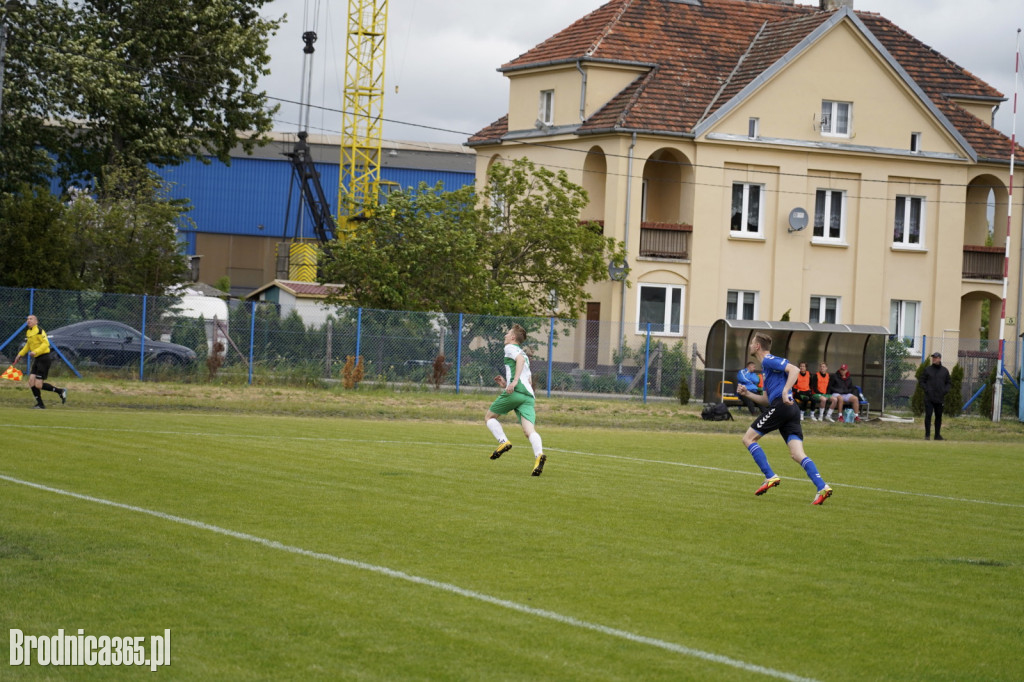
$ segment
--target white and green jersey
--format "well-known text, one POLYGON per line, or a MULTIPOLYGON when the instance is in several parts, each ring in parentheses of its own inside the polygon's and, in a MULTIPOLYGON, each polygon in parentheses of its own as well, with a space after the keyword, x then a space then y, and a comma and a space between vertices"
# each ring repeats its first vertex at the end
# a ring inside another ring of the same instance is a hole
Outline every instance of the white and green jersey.
POLYGON ((531 396, 535 396, 532 386, 532 378, 528 356, 523 351, 521 347, 515 344, 509 344, 504 347, 504 362, 506 370, 506 381, 510 384, 515 374, 516 363, 518 357, 522 355, 524 362, 519 381, 514 390, 518 392, 526 393, 531 396))

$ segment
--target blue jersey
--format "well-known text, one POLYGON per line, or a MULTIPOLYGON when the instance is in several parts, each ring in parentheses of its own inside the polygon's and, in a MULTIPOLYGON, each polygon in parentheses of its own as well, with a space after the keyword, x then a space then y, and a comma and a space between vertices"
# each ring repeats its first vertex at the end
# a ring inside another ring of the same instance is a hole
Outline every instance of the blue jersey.
POLYGON ((781 397, 787 381, 787 377, 786 368, 789 363, 786 359, 767 354, 762 361, 762 368, 764 376, 764 389, 770 403, 781 397))

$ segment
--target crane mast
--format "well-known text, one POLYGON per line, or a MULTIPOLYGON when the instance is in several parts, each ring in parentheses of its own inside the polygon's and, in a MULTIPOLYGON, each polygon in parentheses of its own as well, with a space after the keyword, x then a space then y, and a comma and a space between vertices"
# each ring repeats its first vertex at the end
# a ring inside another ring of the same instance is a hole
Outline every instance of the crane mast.
POLYGON ((388 0, 349 0, 342 119, 340 172, 337 222, 342 233, 350 229, 348 222, 368 217, 377 205, 381 182, 380 176, 384 91, 385 54, 388 0))

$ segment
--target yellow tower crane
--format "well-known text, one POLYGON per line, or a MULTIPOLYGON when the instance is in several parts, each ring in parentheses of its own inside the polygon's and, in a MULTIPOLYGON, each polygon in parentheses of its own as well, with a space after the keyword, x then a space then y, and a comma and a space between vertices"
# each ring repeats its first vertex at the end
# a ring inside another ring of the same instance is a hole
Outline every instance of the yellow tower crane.
POLYGON ((338 209, 338 224, 342 237, 351 227, 348 222, 368 217, 377 205, 381 184, 380 176, 384 91, 385 56, 388 0, 349 0, 345 64, 345 79, 343 101, 338 209))

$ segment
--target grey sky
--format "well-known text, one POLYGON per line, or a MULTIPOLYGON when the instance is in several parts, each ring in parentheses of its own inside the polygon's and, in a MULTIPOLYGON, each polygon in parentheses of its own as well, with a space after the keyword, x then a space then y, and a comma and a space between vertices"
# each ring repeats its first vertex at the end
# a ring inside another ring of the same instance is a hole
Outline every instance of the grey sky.
MULTIPOLYGON (((495 69, 604 4, 604 0, 476 0, 389 0, 384 135, 385 139, 462 143, 468 136, 508 112, 507 79, 495 69)), ((995 117, 998 129, 1011 134, 1017 29, 1024 27, 1024 2, 1011 0, 854 0, 854 9, 879 13, 1000 91, 1008 98, 995 117)), ((262 84, 270 96, 284 101, 275 126, 280 131, 294 131, 300 128, 297 101, 301 100, 302 32, 314 28, 319 36, 314 53, 311 104, 310 131, 336 134, 340 132, 347 0, 273 0, 264 7, 264 15, 277 17, 287 12, 288 21, 270 43, 272 74, 262 84)), ((1018 139, 1023 133, 1024 84, 1018 83, 1018 139)))

